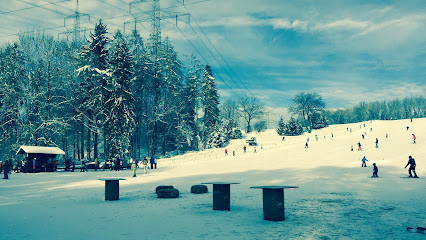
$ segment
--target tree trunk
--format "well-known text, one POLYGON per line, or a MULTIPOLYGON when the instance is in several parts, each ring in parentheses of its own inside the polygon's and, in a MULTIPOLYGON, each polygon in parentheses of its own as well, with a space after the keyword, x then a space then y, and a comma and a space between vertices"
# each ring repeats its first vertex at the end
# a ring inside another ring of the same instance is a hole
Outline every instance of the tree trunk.
POLYGON ((81 158, 78 160, 84 159, 84 154, 85 156, 84 151, 84 125, 82 122, 81 127, 81 131, 80 142, 81 146, 80 144, 81 150, 81 158))
POLYGON ((98 131, 96 130, 94 134, 94 158, 97 159, 98 157, 98 131))

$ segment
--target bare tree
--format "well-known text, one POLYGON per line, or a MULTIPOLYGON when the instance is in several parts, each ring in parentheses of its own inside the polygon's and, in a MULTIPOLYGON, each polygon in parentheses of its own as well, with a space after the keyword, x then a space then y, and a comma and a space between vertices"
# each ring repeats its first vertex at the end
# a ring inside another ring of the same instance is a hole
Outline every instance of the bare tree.
POLYGON ((259 102, 257 98, 253 97, 243 97, 238 100, 239 112, 240 116, 247 122, 247 133, 251 132, 251 128, 250 124, 252 120, 262 115, 263 113, 264 105, 259 102))
POLYGON ((310 93, 302 92, 298 94, 292 100, 295 105, 291 106, 290 109, 291 112, 298 114, 303 117, 306 123, 305 125, 310 127, 311 129, 313 126, 313 118, 312 118, 315 113, 321 112, 325 108, 325 104, 323 101, 322 96, 315 92, 310 93))

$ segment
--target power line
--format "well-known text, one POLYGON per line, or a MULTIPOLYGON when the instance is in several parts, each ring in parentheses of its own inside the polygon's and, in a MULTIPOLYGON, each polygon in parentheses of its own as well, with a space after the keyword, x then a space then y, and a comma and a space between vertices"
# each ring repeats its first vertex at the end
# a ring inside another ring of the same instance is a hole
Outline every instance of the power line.
MULTIPOLYGON (((218 60, 216 57, 207 46, 198 34, 190 24, 190 26, 191 28, 198 38, 208 51, 210 54, 219 65, 225 72, 225 73, 233 83, 237 86, 238 86, 232 79, 232 78, 228 72, 218 60)), ((247 94, 240 89, 239 90, 247 97, 248 97, 247 94)))
POLYGON ((45 7, 43 6, 37 5, 33 3, 25 1, 26 0, 17 0, 19 1, 33 6, 34 7, 35 7, 47 10, 60 15, 64 15, 66 14, 57 10, 53 10, 45 7))
MULTIPOLYGON (((185 4, 183 4, 184 7, 190 15, 194 22, 195 22, 197 26, 203 34, 207 40, 216 52, 220 57, 222 60, 228 67, 231 71, 237 78, 242 84, 247 91, 253 96, 255 95, 247 88, 247 87, 244 83, 233 70, 227 62, 223 57, 222 55, 217 49, 211 41, 204 31, 200 26, 194 17, 190 12, 188 8, 187 8, 185 4)), ((177 1, 179 0, 175 0, 177 1)), ((192 29, 192 26, 191 27, 192 29)))
MULTIPOLYGON (((181 33, 194 49, 207 64, 208 62, 195 46, 189 39, 186 35, 179 27, 180 26, 176 26, 179 30, 181 33)), ((229 86, 227 82, 223 80, 223 76, 222 78, 220 75, 221 74, 216 73, 223 81, 224 84, 235 94, 240 97, 242 97, 237 93, 229 86)))
MULTIPOLYGON (((41 8, 45 6, 56 4, 64 2, 68 2, 72 0, 64 0, 60 1, 49 3, 42 5, 40 5, 30 4, 33 5, 32 7, 28 7, 14 10, 8 11, 0 12, 0 14, 6 14, 22 11, 34 8, 41 8)), ((24 3, 31 4, 26 2, 24 3)))

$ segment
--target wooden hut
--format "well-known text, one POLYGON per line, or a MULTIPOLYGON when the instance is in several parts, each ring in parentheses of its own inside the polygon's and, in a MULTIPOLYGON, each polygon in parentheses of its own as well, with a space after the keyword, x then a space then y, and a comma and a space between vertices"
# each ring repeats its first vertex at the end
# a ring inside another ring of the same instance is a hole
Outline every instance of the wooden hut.
POLYGON ((30 146, 21 146, 17 152, 17 154, 21 154, 25 156, 22 161, 21 172, 50 172, 55 171, 55 159, 57 155, 65 155, 64 151, 57 147, 30 146))

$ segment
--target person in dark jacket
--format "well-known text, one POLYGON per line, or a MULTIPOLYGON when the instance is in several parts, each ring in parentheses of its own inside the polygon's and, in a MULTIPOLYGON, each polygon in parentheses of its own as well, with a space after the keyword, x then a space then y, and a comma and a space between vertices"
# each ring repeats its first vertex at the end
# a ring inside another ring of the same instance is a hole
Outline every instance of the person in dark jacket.
POLYGON ((119 157, 117 157, 115 164, 115 170, 118 171, 120 170, 120 166, 121 166, 119 157))
POLYGON ((409 160, 406 166, 405 167, 405 168, 410 165, 409 172, 409 177, 413 177, 412 173, 411 172, 415 173, 414 174, 414 178, 418 178, 418 177, 415 171, 416 165, 414 158, 411 157, 413 156, 409 156, 409 160))
POLYGON ((153 156, 151 156, 150 161, 151 169, 154 169, 154 165, 156 169, 156 165, 155 160, 153 156))
POLYGON ((10 170, 10 164, 8 160, 7 159, 3 165, 3 169, 4 177, 3 179, 9 179, 8 175, 10 170))
POLYGON ((373 173, 372 177, 378 177, 378 169, 375 162, 374 164, 373 162, 373 173))
POLYGON ((379 142, 377 137, 375 142, 376 144, 376 148, 378 148, 378 142, 379 142))

